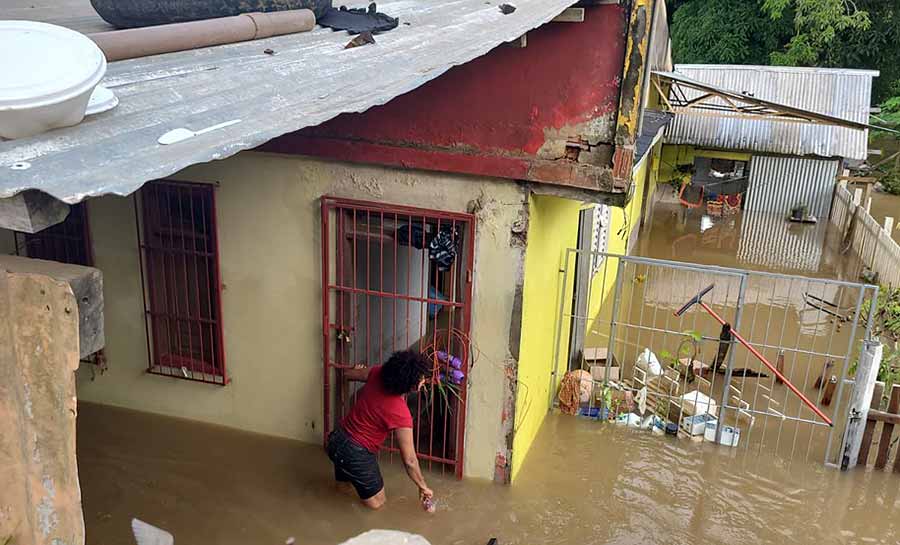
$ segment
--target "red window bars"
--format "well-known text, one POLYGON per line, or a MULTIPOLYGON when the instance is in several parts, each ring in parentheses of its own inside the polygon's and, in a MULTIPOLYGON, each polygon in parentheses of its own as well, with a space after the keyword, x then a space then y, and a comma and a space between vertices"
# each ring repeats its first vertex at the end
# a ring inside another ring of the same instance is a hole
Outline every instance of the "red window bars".
MULTIPOLYGON (((470 332, 475 219, 470 215, 331 198, 322 199, 324 390, 325 436, 338 425, 353 403, 361 384, 347 380, 342 371, 357 365, 381 365, 394 351, 413 349, 424 353, 434 364, 434 372, 425 391, 407 396, 413 418, 416 450, 421 459, 462 476, 468 375, 470 364, 470 332)), ((385 449, 391 457, 397 450, 391 437, 385 449)))
POLYGON ((87 266, 93 266, 93 256, 86 205, 81 203, 70 206, 70 213, 62 223, 50 227, 35 234, 15 233, 15 246, 16 254, 38 259, 50 260, 64 263, 87 266))
POLYGON ((140 207, 138 235, 144 291, 145 323, 147 330, 149 361, 149 373, 202 382, 224 385, 227 381, 222 340, 220 280, 214 187, 210 185, 156 180, 144 186, 135 205, 140 207))

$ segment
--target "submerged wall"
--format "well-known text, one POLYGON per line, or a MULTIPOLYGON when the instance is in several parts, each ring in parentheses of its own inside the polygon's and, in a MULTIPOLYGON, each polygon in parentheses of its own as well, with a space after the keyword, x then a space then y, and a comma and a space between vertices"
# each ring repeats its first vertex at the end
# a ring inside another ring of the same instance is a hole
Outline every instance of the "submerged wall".
POLYGON ((520 472, 527 454, 549 410, 551 373, 557 363, 562 370, 566 368, 570 325, 568 320, 563 321, 561 335, 562 341, 557 347, 557 321, 559 317, 560 298, 571 302, 573 294, 573 284, 563 287, 560 271, 567 249, 577 246, 579 215, 581 206, 579 202, 555 197, 535 196, 530 199, 528 240, 525 261, 525 277, 522 316, 522 333, 519 359, 515 425, 512 458, 512 480, 520 472))
POLYGON ((466 434, 465 475, 489 478, 494 475, 495 456, 505 448, 501 411, 508 389, 508 367, 516 365, 510 354, 510 324, 524 251, 511 232, 525 212, 525 190, 516 184, 483 178, 354 165, 258 153, 243 153, 230 159, 190 168, 171 179, 216 183, 225 357, 231 383, 223 387, 146 374, 148 361, 133 199, 129 198, 101 198, 88 202, 96 265, 105 275, 108 371, 95 377, 87 368, 79 372, 78 393, 83 400, 175 416, 314 443, 322 441, 323 419, 320 196, 327 195, 463 212, 474 210, 477 216, 472 338, 481 354, 472 372, 466 434))

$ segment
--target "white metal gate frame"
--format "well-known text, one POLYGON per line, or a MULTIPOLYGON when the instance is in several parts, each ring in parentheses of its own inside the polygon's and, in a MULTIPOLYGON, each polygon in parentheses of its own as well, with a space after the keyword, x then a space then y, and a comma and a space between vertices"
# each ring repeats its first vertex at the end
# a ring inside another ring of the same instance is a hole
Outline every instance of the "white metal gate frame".
MULTIPOLYGON (((844 320, 851 328, 846 348, 842 353, 836 354, 831 351, 831 339, 825 352, 800 349, 800 334, 796 346, 781 345, 784 335, 784 323, 782 327, 781 339, 777 345, 768 342, 769 323, 766 327, 766 342, 758 344, 751 341, 757 348, 789 351, 796 355, 807 355, 812 362, 812 357, 838 357, 841 364, 840 377, 836 384, 834 415, 845 416, 844 388, 855 383, 849 373, 856 345, 871 337, 871 330, 876 305, 869 305, 863 335, 858 338, 860 317, 865 308, 865 300, 877 301, 879 290, 877 286, 833 279, 814 278, 763 271, 755 271, 708 265, 702 265, 633 256, 626 256, 571 248, 566 250, 564 266, 559 270, 563 280, 559 300, 554 363, 550 379, 550 407, 554 406, 559 380, 560 354, 565 342, 563 329, 564 323, 570 323, 574 327, 587 327, 594 319, 588 315, 587 308, 572 310, 572 300, 565 297, 570 282, 579 283, 574 279, 575 259, 587 258, 589 263, 601 262, 602 285, 606 286, 611 261, 615 261, 616 276, 614 285, 611 290, 612 306, 610 315, 607 354, 616 354, 617 338, 621 328, 629 328, 667 335, 683 335, 685 330, 681 328, 668 328, 668 319, 665 327, 655 327, 631 323, 620 317, 622 300, 625 293, 625 283, 629 266, 646 268, 646 274, 632 276, 632 284, 646 281, 652 267, 665 271, 678 271, 689 274, 696 273, 699 278, 709 275, 738 282, 738 288, 734 298, 733 330, 741 332, 744 325, 744 310, 750 281, 759 278, 788 282, 791 287, 796 283, 821 286, 835 288, 843 295, 845 290, 849 291, 852 304, 852 317, 844 320)), ((840 423, 836 421, 833 427, 821 421, 801 417, 800 412, 795 416, 771 409, 770 403, 764 411, 755 408, 758 391, 754 394, 754 404, 735 405, 731 403, 734 380, 735 358, 739 349, 737 341, 731 340, 732 346, 727 356, 721 397, 717 400, 721 412, 720 421, 726 422, 726 411, 748 415, 761 416, 765 418, 775 417, 781 419, 782 423, 778 431, 777 442, 781 441, 781 432, 785 421, 797 422, 791 452, 793 458, 800 424, 828 428, 824 462, 828 467, 837 467, 839 462, 832 457, 834 434, 840 423)), ((603 383, 607 386, 613 359, 607 357, 603 383)), ((588 286, 588 295, 582 298, 591 302, 592 281, 580 283, 588 286)), ((703 342, 719 342, 718 338, 703 337, 703 342)), ((814 430, 811 429, 807 457, 810 451, 814 430)), ((598 307, 602 310, 605 294, 601 294, 601 303, 598 307)), ((729 303, 730 289, 725 298, 725 303, 729 303)), ((720 426, 716 436, 718 441, 722 431, 720 426)), ((694 295, 703 287, 700 281, 694 295)), ((585 369, 585 359, 581 358, 582 369, 585 369)), ((808 382, 810 364, 805 374, 808 382)), ((817 312, 829 312, 826 307, 817 312)), ((744 444, 749 449, 749 438, 744 444)), ((757 307, 759 304, 759 292, 757 292, 757 307)), ((817 399, 821 400, 821 387, 817 399)), ((758 448, 763 446, 765 435, 758 448)), ((712 373, 713 382, 717 374, 712 373)), ((775 289, 773 283, 773 298, 775 289)))

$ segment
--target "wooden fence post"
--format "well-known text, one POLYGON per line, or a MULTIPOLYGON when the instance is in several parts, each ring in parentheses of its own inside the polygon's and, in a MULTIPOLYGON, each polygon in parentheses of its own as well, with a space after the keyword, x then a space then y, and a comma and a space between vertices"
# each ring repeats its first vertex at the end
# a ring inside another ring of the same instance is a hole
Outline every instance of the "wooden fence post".
MULTIPOLYGON (((891 442, 894 426, 894 422, 884 421, 881 438, 880 438, 878 451, 874 467, 877 469, 882 469, 886 467, 890 453, 891 442)), ((900 411, 900 385, 895 384, 892 388, 888 406, 887 413, 895 415, 900 411)))
POLYGON ((853 469, 857 464, 861 444, 872 400, 875 384, 883 353, 883 347, 879 341, 866 340, 863 344, 863 348, 861 352, 848 407, 848 418, 844 436, 841 460, 841 470, 853 469))
MULTIPOLYGON (((864 467, 868 464, 868 457, 877 422, 870 418, 866 422, 858 458, 858 464, 864 467)), ((878 411, 881 406, 885 385, 883 382, 876 382, 870 406, 870 411, 878 411)))

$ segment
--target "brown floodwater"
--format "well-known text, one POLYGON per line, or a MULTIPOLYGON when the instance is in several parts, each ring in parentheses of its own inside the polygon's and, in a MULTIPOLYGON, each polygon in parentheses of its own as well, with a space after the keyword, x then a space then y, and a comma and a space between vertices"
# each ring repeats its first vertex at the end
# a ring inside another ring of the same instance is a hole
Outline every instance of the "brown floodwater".
POLYGON ((892 233, 892 238, 900 244, 900 231, 897 227, 900 220, 900 195, 893 195, 886 193, 879 193, 877 192, 872 195, 873 200, 871 210, 871 216, 883 225, 885 217, 889 216, 895 218, 895 227, 892 233))
POLYGON ((108 407, 82 405, 78 421, 79 462, 88 545, 131 545, 130 520, 134 516, 171 531, 180 545, 282 544, 292 535, 298 544, 333 545, 368 529, 387 528, 423 534, 435 545, 482 545, 495 536, 501 545, 662 544, 728 544, 797 543, 801 544, 894 543, 900 538, 898 475, 862 470, 845 475, 810 463, 788 464, 779 459, 656 436, 608 424, 557 415, 550 416, 541 431, 520 478, 513 487, 428 475, 439 503, 436 515, 424 514, 414 497, 415 491, 397 463, 383 462, 389 505, 375 514, 333 488, 328 460, 320 447, 212 426, 108 407))
MULTIPOLYGON (((540 432, 515 485, 508 487, 472 480, 457 481, 449 475, 428 474, 439 504, 436 515, 424 514, 399 463, 386 454, 382 459, 389 504, 382 512, 368 512, 353 498, 334 490, 328 458, 318 446, 122 409, 83 404, 78 419, 78 453, 88 545, 131 545, 130 520, 134 516, 171 531, 180 545, 280 544, 293 535, 298 544, 333 545, 373 527, 420 533, 436 545, 482 545, 495 536, 501 545, 703 543, 736 545, 770 543, 827 544, 900 542, 900 474, 862 469, 842 473, 823 466, 827 428, 757 415, 753 425, 736 421, 745 430, 738 449, 664 436, 588 419, 551 414, 540 432)), ((838 238, 824 226, 786 226, 782 218, 730 218, 717 221, 662 206, 638 243, 637 255, 801 275, 813 278, 855 278, 859 265, 838 250, 838 238)), ((829 359, 844 354, 852 339, 850 326, 809 307, 808 291, 845 309, 856 299, 851 290, 784 278, 750 277, 747 288, 742 331, 771 359, 785 346, 788 377, 819 403, 822 394, 810 385, 829 359)), ((671 312, 711 279, 717 283, 709 304, 731 320, 736 289, 734 278, 631 266, 625 268, 616 350, 626 376, 642 347, 674 350, 685 326, 715 338, 719 327, 698 310, 675 322, 671 312)), ((754 408, 814 419, 785 388, 769 379, 739 379, 734 383, 754 408)), ((606 346, 601 318, 589 334, 588 345, 606 346)), ((764 370, 742 350, 734 365, 764 370)), ((699 359, 712 360, 717 343, 705 341, 699 359)), ((714 398, 721 396, 721 385, 712 384, 714 398)))

